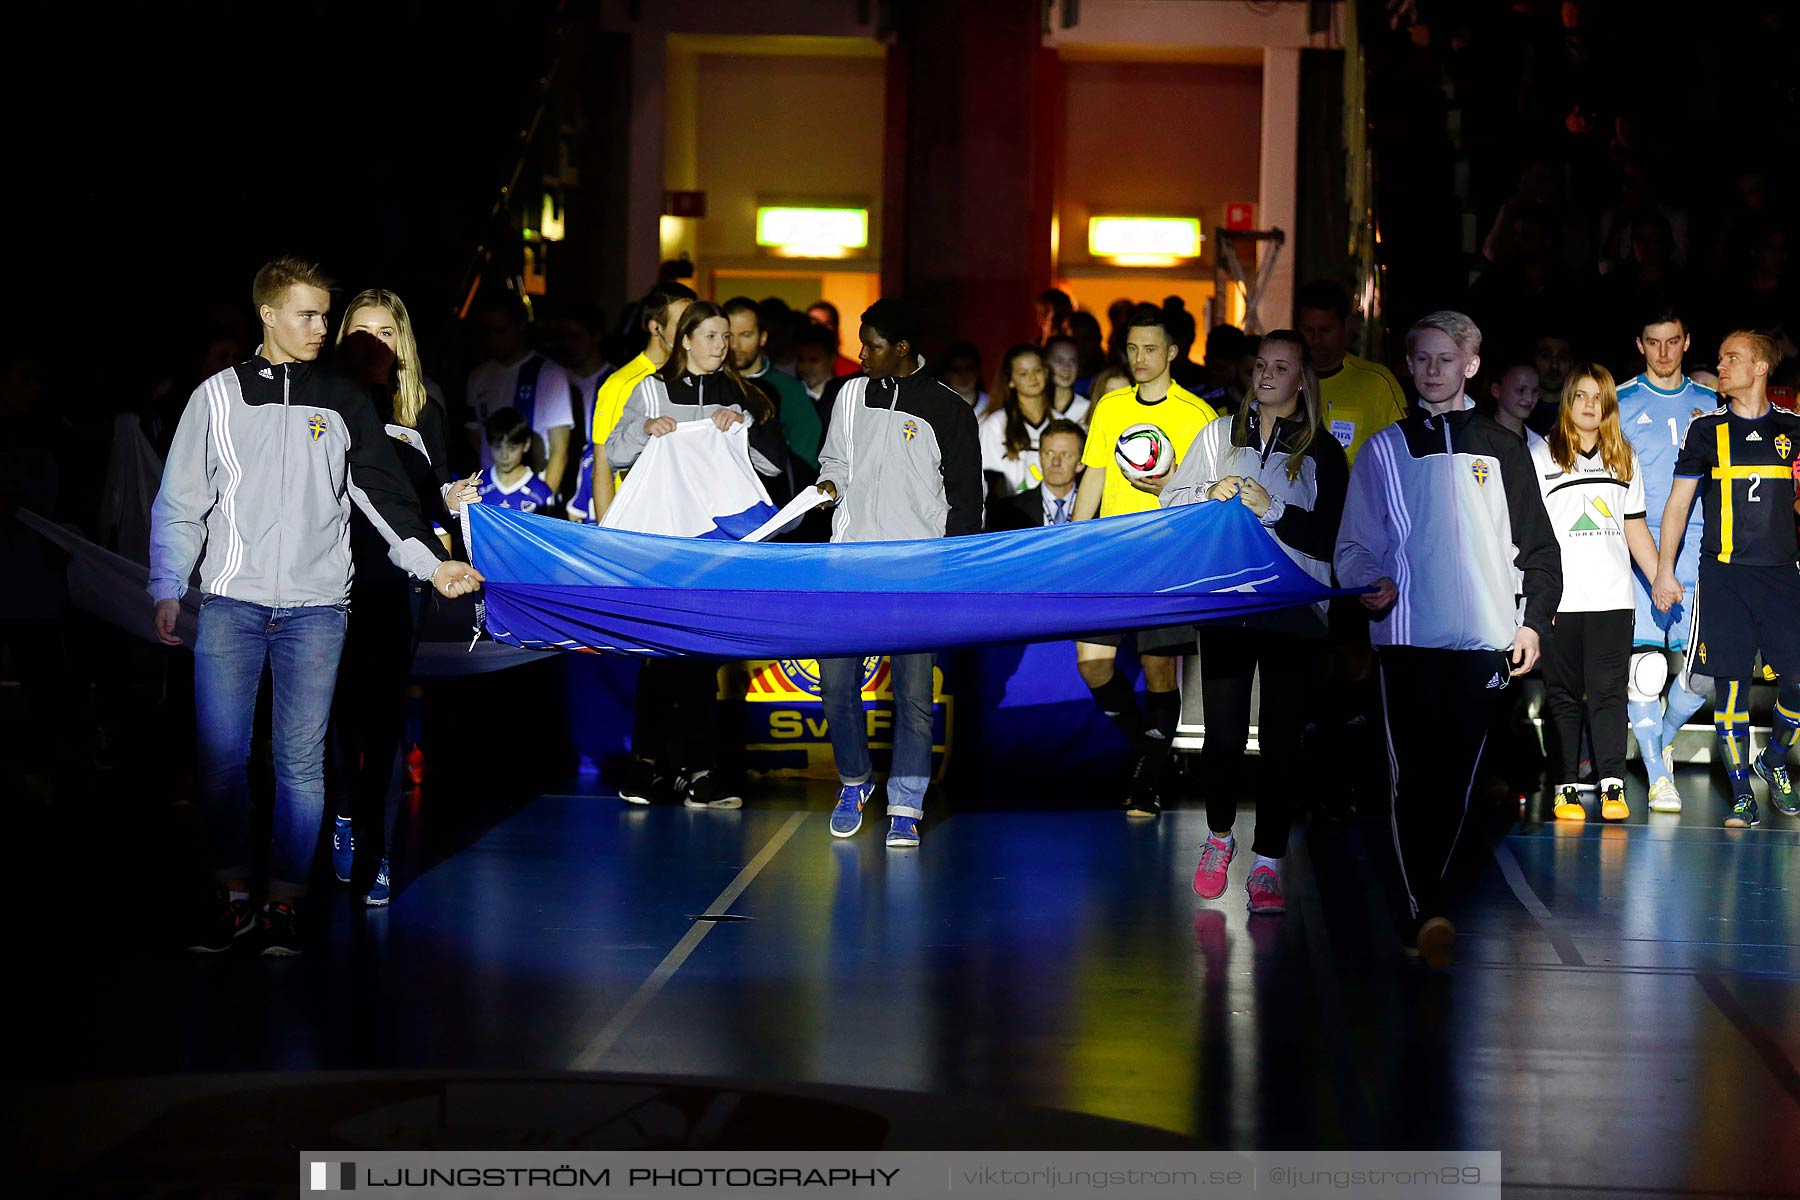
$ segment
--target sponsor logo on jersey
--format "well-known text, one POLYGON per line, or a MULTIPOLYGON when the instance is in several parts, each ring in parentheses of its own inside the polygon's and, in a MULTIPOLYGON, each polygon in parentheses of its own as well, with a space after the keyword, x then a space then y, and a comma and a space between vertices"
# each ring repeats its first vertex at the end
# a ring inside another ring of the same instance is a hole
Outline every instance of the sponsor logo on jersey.
POLYGON ((1646 412, 1641 412, 1634 423, 1640 425, 1649 425, 1654 424, 1653 418, 1646 412))
POLYGON ((1764 440, 1759 432, 1753 430, 1745 438, 1745 442, 1760 442, 1764 440))
POLYGON ((271 367, 263 367, 258 373, 261 378, 273 380, 273 373, 271 367))
POLYGON ((1597 534, 1618 533, 1617 527, 1610 524, 1613 520, 1613 514, 1603 500, 1597 497, 1591 497, 1586 500, 1580 515, 1569 528, 1568 533, 1597 534), (1598 513, 1606 524, 1595 520, 1594 513, 1598 513))
POLYGON ((1484 687, 1489 690, 1500 688, 1504 685, 1498 672, 1495 672, 1484 687))
POLYGON ((1491 475, 1491 469, 1484 459, 1476 459, 1472 464, 1471 471, 1479 487, 1485 485, 1491 475))
POLYGON ((316 441, 326 432, 328 427, 325 418, 319 414, 314 414, 309 421, 307 426, 311 433, 312 440, 316 441))

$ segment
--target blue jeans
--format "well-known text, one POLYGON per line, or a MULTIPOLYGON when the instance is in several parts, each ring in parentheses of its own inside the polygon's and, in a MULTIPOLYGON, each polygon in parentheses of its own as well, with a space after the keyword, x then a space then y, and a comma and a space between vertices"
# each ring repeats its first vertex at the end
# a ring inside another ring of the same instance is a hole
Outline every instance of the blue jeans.
MULTIPOLYGON (((922 805, 931 774, 933 653, 917 653, 890 656, 895 705, 892 760, 888 782, 887 812, 891 816, 923 817, 922 805)), ((819 663, 823 706, 840 782, 848 786, 868 782, 874 775, 868 749, 866 714, 861 700, 862 662, 860 658, 821 659, 819 663)))
POLYGON ((200 792, 211 838, 211 860, 220 881, 246 880, 252 871, 248 763, 256 702, 265 660, 272 674, 272 739, 276 788, 269 892, 272 897, 289 899, 305 894, 324 809, 324 749, 333 693, 347 622, 346 605, 276 609, 217 596, 207 599, 201 608, 195 654, 195 684, 200 792))

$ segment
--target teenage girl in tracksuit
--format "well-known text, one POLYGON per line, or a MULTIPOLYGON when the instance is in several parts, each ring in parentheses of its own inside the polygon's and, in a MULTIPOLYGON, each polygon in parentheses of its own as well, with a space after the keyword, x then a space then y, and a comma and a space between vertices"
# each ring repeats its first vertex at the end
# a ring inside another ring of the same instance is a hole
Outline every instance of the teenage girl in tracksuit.
MULTIPOLYGON (((1325 605, 1310 605, 1200 627, 1202 690, 1207 734, 1201 757, 1211 835, 1203 846, 1193 887, 1208 900, 1222 895, 1235 846, 1232 830, 1248 730, 1252 679, 1262 666, 1255 863, 1245 886, 1251 913, 1284 912, 1279 873, 1292 823, 1291 791, 1296 758, 1300 754, 1305 705, 1325 650, 1325 605)), ((1240 503, 1253 513, 1297 564, 1327 585, 1348 479, 1344 449, 1326 430, 1318 380, 1300 335, 1283 329, 1265 336, 1259 349, 1249 400, 1232 419, 1215 421, 1204 427, 1159 498, 1163 507, 1204 502, 1240 503)))
MULTIPOLYGON (((730 363, 729 322, 720 305, 697 300, 686 307, 674 333, 672 354, 661 369, 637 382, 604 445, 605 459, 614 470, 630 470, 653 437, 665 436, 683 422, 711 419, 722 429, 749 419, 750 460, 777 504, 790 496, 779 481, 785 479, 789 456, 774 400, 759 385, 744 379, 730 363)), ((636 697, 632 761, 619 790, 622 799, 639 805, 678 797, 689 808, 736 809, 742 798, 715 771, 718 736, 716 659, 682 657, 646 660, 640 673, 636 697)))

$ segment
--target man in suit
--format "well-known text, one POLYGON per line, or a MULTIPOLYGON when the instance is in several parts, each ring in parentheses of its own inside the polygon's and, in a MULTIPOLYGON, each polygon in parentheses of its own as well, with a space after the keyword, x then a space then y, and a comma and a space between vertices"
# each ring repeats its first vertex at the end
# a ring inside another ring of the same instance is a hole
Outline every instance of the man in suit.
POLYGON ((1067 523, 1072 519, 1076 493, 1076 480, 1086 436, 1079 424, 1060 418, 1051 421, 1039 438, 1038 459, 1043 482, 1027 490, 989 502, 987 528, 991 531, 1026 528, 1067 523))

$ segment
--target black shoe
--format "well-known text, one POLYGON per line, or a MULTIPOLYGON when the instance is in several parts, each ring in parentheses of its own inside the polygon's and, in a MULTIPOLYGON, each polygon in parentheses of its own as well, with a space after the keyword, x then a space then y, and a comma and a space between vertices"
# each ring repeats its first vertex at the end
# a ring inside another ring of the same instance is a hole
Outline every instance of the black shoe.
POLYGON ((1746 828, 1756 826, 1760 821, 1758 806, 1753 796, 1747 795, 1735 796, 1733 805, 1725 819, 1724 824, 1727 828, 1746 828))
POLYGON ((658 771, 655 764, 633 756, 628 762, 618 785, 620 798, 631 804, 644 805, 671 800, 674 796, 674 780, 658 771))
POLYGON ((216 954, 231 949, 237 941, 256 926, 256 911, 249 901, 231 899, 225 888, 219 887, 210 913, 206 920, 195 932, 187 949, 193 953, 216 954))
POLYGON ((280 957, 300 955, 303 951, 297 914, 293 906, 284 902, 272 901, 263 908, 258 931, 258 953, 263 956, 280 957))
POLYGON ((690 808, 730 810, 742 808, 742 798, 733 790, 720 785, 714 772, 707 770, 691 776, 683 776, 677 785, 682 794, 684 806, 690 808))
POLYGON ((1130 784, 1124 808, 1125 814, 1130 817, 1156 818, 1163 812, 1161 777, 1157 756, 1140 754, 1134 761, 1130 784))

